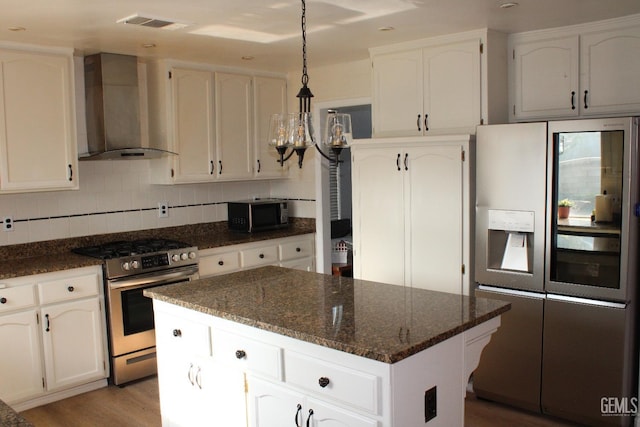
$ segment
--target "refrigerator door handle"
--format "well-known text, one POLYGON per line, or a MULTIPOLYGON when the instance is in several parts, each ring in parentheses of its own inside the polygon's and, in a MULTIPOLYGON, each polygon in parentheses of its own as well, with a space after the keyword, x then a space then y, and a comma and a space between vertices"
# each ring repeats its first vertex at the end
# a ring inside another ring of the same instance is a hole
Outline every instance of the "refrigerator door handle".
POLYGON ((587 305, 605 307, 619 309, 625 309, 628 305, 625 303, 613 302, 607 301, 584 298, 552 294, 547 294, 547 299, 550 300, 558 301, 575 303, 587 305))
POLYGON ((491 286, 484 285, 480 285, 476 288, 479 290, 497 293, 501 294, 519 296, 540 299, 545 299, 547 294, 534 292, 503 288, 491 286))

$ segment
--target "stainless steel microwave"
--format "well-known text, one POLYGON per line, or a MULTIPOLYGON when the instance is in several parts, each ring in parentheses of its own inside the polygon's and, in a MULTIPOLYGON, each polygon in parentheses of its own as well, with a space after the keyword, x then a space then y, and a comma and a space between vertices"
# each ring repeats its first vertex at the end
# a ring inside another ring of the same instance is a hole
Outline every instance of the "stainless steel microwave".
POLYGON ((249 233, 254 232, 278 229, 287 227, 289 222, 287 202, 279 199, 260 199, 254 200, 228 202, 228 225, 230 230, 249 233))

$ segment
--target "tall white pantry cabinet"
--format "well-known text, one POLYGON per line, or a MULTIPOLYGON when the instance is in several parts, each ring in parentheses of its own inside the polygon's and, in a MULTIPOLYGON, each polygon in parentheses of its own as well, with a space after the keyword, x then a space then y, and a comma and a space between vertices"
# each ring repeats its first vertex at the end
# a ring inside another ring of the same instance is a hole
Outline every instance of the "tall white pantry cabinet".
POLYGON ((437 137, 393 138, 382 138, 356 141, 352 147, 354 277, 405 286, 468 295, 473 282, 470 241, 472 235, 474 190, 471 178, 473 174, 474 138, 470 135, 450 135, 437 137))

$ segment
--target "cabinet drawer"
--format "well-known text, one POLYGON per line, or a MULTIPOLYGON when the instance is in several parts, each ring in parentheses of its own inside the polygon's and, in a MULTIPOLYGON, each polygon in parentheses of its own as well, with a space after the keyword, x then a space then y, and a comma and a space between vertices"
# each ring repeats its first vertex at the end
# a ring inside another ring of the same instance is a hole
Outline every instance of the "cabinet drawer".
POLYGON ((285 351, 285 380, 287 384, 299 387, 318 397, 346 403, 352 406, 377 414, 379 397, 379 380, 377 376, 317 359, 298 353, 285 351), (325 386, 320 385, 323 381, 327 382, 325 386))
POLYGON ((171 314, 157 311, 155 319, 155 329, 156 343, 157 347, 168 354, 174 354, 186 355, 190 357, 199 356, 207 357, 211 355, 210 336, 210 329, 208 325, 195 320, 189 319, 171 314))
POLYGON ((279 245, 279 253, 281 261, 285 261, 297 258, 306 257, 311 257, 313 253, 313 246, 311 240, 305 240, 301 241, 295 241, 291 242, 283 243, 279 245))
POLYGON ((278 381, 282 381, 282 352, 280 348, 222 330, 214 329, 212 332, 212 342, 213 356, 215 361, 235 366, 252 373, 273 379, 278 381))
POLYGON ((86 297, 99 295, 99 278, 97 274, 88 275, 72 277, 38 283, 38 290, 41 304, 45 304, 68 300, 78 299, 86 297))
POLYGON ((235 251, 233 252, 222 253, 203 257, 200 257, 199 266, 199 271, 200 277, 205 277, 217 275, 237 270, 240 268, 239 256, 239 252, 235 251))
POLYGON ((267 246, 240 251, 241 266, 244 268, 265 265, 276 264, 278 261, 278 253, 277 246, 267 246))
POLYGON ((10 288, 0 288, 0 313, 7 312, 27 307, 34 306, 36 303, 35 298, 34 287, 32 284, 27 286, 22 286, 10 288))

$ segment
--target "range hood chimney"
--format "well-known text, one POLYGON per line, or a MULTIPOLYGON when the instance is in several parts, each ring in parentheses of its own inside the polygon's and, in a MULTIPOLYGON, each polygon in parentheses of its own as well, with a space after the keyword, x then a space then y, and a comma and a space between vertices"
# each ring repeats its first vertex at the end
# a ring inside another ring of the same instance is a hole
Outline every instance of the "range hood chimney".
POLYGON ((101 53, 84 57, 86 110, 87 135, 89 154, 80 158, 80 160, 129 159, 148 159, 177 154, 164 150, 143 146, 140 116, 140 95, 138 83, 138 69, 137 58, 133 56, 105 53, 101 53))

